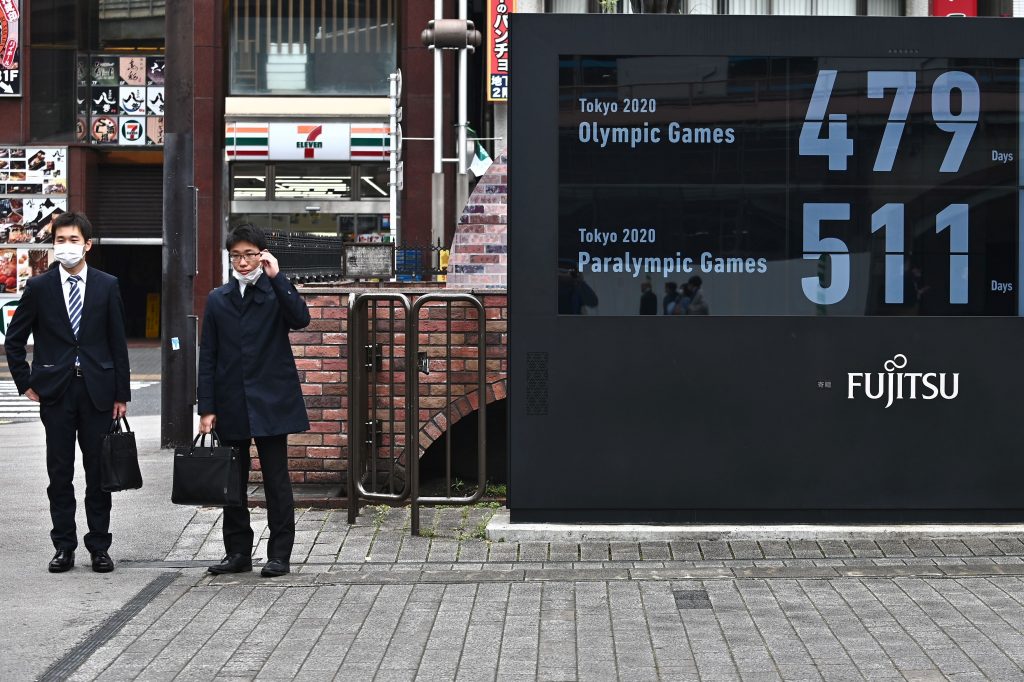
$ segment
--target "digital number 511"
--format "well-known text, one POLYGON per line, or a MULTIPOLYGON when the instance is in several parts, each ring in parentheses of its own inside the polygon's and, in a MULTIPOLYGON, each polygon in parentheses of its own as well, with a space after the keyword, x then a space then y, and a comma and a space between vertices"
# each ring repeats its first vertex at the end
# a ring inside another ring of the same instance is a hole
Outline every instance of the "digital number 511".
MULTIPOLYGON (((850 256, 847 244, 837 237, 820 237, 822 221, 845 221, 850 219, 850 203, 805 203, 803 207, 803 259, 810 260, 828 257, 832 266, 829 286, 822 286, 822 276, 802 277, 803 292, 811 302, 821 305, 830 305, 840 302, 848 293, 850 282, 850 256)), ((872 214, 872 233, 885 232, 885 304, 900 304, 904 302, 904 281, 903 277, 905 252, 904 204, 888 202, 872 214)), ((936 232, 950 231, 949 252, 949 303, 965 305, 968 301, 967 281, 969 241, 968 204, 950 204, 936 215, 936 232)))

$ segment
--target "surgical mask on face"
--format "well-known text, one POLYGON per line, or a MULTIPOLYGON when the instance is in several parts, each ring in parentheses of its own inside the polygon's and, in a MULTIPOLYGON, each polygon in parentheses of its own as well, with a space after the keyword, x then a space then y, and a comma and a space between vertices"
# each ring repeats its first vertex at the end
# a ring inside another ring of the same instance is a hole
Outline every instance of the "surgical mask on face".
POLYGON ((54 248, 54 257, 66 269, 74 268, 84 257, 84 245, 80 244, 65 243, 63 244, 56 244, 54 248))
POLYGON ((260 266, 245 274, 240 273, 236 270, 231 270, 235 279, 248 285, 253 284, 260 276, 263 272, 263 267, 260 266))

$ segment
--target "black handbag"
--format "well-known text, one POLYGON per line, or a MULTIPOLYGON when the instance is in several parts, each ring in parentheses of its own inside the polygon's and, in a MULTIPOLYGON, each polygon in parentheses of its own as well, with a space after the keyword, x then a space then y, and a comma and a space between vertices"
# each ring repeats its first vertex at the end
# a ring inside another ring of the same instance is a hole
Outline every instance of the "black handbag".
POLYGON ((101 487, 104 492, 114 492, 141 488, 143 484, 139 463, 135 435, 130 429, 127 419, 122 417, 113 421, 107 435, 104 436, 101 447, 101 487), (124 431, 120 425, 123 418, 124 424, 124 431))
POLYGON ((210 444, 206 446, 206 434, 197 435, 191 446, 175 448, 172 487, 172 502, 176 504, 221 507, 242 506, 245 502, 245 481, 241 481, 240 456, 237 448, 221 445, 219 437, 213 431, 210 444))

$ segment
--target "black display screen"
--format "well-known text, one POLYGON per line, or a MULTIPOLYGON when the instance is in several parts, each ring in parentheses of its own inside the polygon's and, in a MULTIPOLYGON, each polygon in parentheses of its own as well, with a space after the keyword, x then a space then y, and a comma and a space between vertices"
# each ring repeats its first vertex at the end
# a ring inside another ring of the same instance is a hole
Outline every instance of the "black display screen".
POLYGON ((563 55, 559 57, 558 226, 558 310, 559 314, 624 315, 892 315, 1009 316, 1021 314, 1020 63, 1017 59, 901 57, 877 58, 563 55))

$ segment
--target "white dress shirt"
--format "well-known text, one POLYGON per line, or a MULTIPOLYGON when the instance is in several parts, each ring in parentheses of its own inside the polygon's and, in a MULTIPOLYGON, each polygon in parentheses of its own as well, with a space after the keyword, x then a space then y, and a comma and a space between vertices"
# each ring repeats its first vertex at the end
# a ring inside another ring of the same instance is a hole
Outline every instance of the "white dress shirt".
MULTIPOLYGON (((59 271, 62 283, 62 291, 66 309, 70 323, 70 289, 69 280, 72 275, 63 266, 59 266, 59 271)), ((88 267, 83 264, 83 268, 76 274, 80 279, 77 286, 80 294, 84 312, 85 291, 86 285, 88 267)), ((76 355, 75 362, 76 368, 80 366, 80 358, 76 355)))
MULTIPOLYGON (((60 265, 59 270, 61 279, 63 295, 66 309, 70 321, 70 285, 67 283, 72 275, 60 265)), ((82 280, 78 282, 78 287, 83 305, 83 311, 84 309, 85 294, 88 266, 83 266, 82 270, 76 274, 82 280)))

